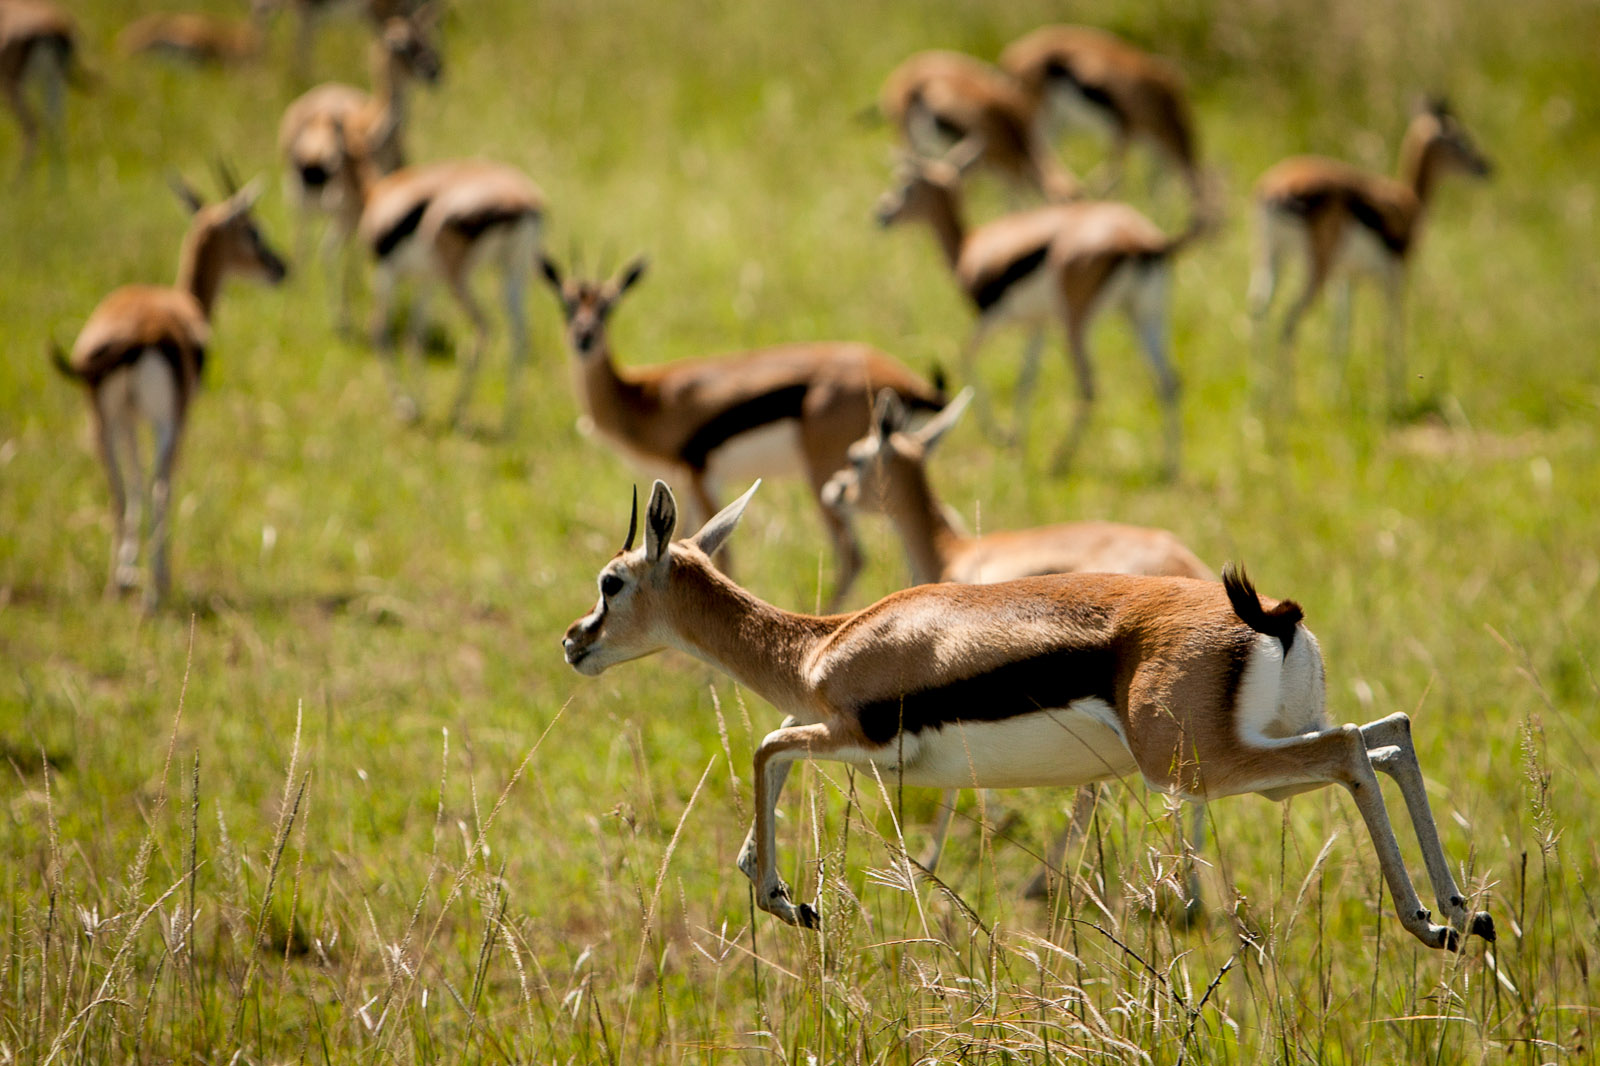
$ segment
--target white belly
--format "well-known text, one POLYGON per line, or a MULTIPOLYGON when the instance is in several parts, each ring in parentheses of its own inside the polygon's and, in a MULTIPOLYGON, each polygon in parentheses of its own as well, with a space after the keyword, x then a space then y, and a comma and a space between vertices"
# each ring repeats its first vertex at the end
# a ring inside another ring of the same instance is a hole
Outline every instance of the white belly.
POLYGON ((1338 267, 1348 274, 1386 279, 1394 270, 1396 258, 1375 234, 1364 225, 1352 222, 1345 225, 1336 260, 1338 267))
POLYGON ((1055 82, 1046 94, 1047 105, 1052 122, 1060 127, 1091 130, 1107 136, 1114 134, 1116 130, 1115 120, 1107 109, 1091 100, 1070 83, 1055 82))
POLYGON ((995 722, 958 722, 909 734, 872 753, 858 750, 839 753, 838 758, 867 770, 874 766, 887 784, 901 783, 946 788, 1072 787, 1133 772, 1137 768, 1116 727, 1116 717, 1105 701, 1084 698, 1063 709, 1045 710, 995 722))
POLYGON ((706 474, 709 484, 719 488, 737 488, 742 491, 746 483, 755 479, 802 475, 804 471, 798 419, 784 419, 732 437, 710 453, 707 459, 706 474))
POLYGON ((1006 290, 1000 301, 985 313, 985 319, 1046 324, 1060 319, 1060 290, 1054 282, 1054 273, 1048 262, 1041 262, 1030 274, 1014 283, 1006 290))

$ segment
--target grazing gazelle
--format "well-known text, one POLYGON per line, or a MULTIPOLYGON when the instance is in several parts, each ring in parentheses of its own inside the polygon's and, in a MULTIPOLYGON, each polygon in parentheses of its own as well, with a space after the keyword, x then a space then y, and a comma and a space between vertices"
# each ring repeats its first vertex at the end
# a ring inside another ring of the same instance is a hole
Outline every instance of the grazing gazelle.
POLYGON ((1037 131, 1032 102, 1009 76, 982 60, 957 52, 930 51, 913 54, 890 73, 880 92, 879 109, 898 129, 911 151, 928 156, 943 155, 957 145, 969 144, 980 149, 977 160, 1016 185, 1029 185, 1051 200, 1070 200, 1079 194, 1078 182, 1065 168, 1037 131))
POLYGON ((125 55, 148 55, 196 64, 223 66, 238 64, 255 59, 262 50, 263 36, 259 21, 264 11, 257 6, 257 21, 248 22, 226 19, 202 12, 155 12, 142 17, 127 25, 117 36, 118 50, 125 55))
POLYGON ((756 905, 791 924, 818 927, 818 910, 793 900, 777 869, 774 804, 792 763, 802 758, 841 761, 893 783, 941 787, 1072 787, 1138 772, 1155 789, 1199 802, 1254 791, 1279 800, 1332 783, 1349 790, 1364 820, 1402 925, 1428 947, 1458 949, 1463 932, 1494 940, 1492 917, 1466 908, 1439 839, 1404 712, 1361 726, 1328 724, 1320 650, 1293 601, 1263 603, 1241 570, 1226 567, 1222 584, 1189 579, 1099 574, 1050 575, 994 585, 929 584, 900 591, 854 614, 821 617, 787 612, 755 598, 711 564, 747 506, 754 487, 685 541, 672 543, 678 512, 670 489, 658 480, 649 499, 643 547, 633 548, 638 505, 625 547, 599 571, 599 602, 563 636, 564 659, 584 676, 671 647, 720 669, 788 715, 781 727, 763 738, 754 756, 755 818, 737 865, 754 882, 756 905), (1375 772, 1390 774, 1401 788, 1445 925, 1433 924, 1405 867, 1375 772))
POLYGON ((1102 30, 1081 26, 1055 25, 1038 29, 1011 43, 1001 54, 998 65, 1020 84, 1040 122, 1047 127, 1079 127, 1105 133, 1111 137, 1113 182, 1120 177, 1129 144, 1143 143, 1181 175, 1198 210, 1204 193, 1193 123, 1182 76, 1168 61, 1145 52, 1102 30))
MULTIPOLYGON (((1021 323, 1033 327, 1016 391, 1015 438, 1025 438, 1029 396, 1037 371, 1045 326, 1058 321, 1064 329, 1067 350, 1076 371, 1079 399, 1073 424, 1056 455, 1056 469, 1063 469, 1083 439, 1095 394, 1088 344, 1088 331, 1096 316, 1109 307, 1122 310, 1131 320, 1153 372, 1164 413, 1165 467, 1168 475, 1177 471, 1179 448, 1178 379, 1169 359, 1167 326, 1171 265, 1174 255, 1201 231, 1198 220, 1177 237, 1170 237, 1131 206, 1114 202, 1082 202, 1055 205, 1004 215, 969 231, 965 222, 960 177, 976 160, 980 149, 968 143, 941 159, 905 158, 895 188, 881 198, 876 213, 881 226, 916 218, 929 224, 958 283, 979 317, 961 355, 964 379, 972 381, 976 356, 983 341, 1002 324, 1021 323)), ((995 422, 981 391, 977 411, 990 431, 995 422)))
POLYGON ((719 358, 688 360, 621 372, 614 363, 607 322, 618 300, 641 278, 646 265, 638 259, 610 281, 564 280, 556 265, 546 258, 543 271, 562 306, 580 400, 590 427, 624 456, 649 472, 665 474, 688 483, 691 502, 703 519, 716 512, 715 493, 729 481, 756 476, 798 475, 807 480, 835 549, 836 581, 831 603, 841 603, 860 568, 860 550, 848 518, 821 504, 821 493, 830 476, 845 462, 848 445, 866 432, 877 392, 886 388, 914 410, 927 414, 944 406, 942 389, 929 385, 889 355, 866 344, 847 342, 791 343, 719 358))
POLYGON ((1412 119, 1401 144, 1398 180, 1370 172, 1339 161, 1320 157, 1291 157, 1265 172, 1256 185, 1257 251, 1249 291, 1251 313, 1260 331, 1271 309, 1283 260, 1289 256, 1305 262, 1305 284, 1283 320, 1281 335, 1285 380, 1280 387, 1292 391, 1291 349, 1298 324, 1330 278, 1341 274, 1335 316, 1337 358, 1347 357, 1350 275, 1367 274, 1383 289, 1388 304, 1387 379, 1389 402, 1396 411, 1404 405, 1406 390, 1403 345, 1403 301, 1406 265, 1416 246, 1425 209, 1439 179, 1454 171, 1486 179, 1493 166, 1445 104, 1435 100, 1422 107, 1412 119))
POLYGON ((380 175, 392 172, 405 164, 406 85, 413 80, 431 84, 438 79, 442 62, 434 40, 435 8, 428 6, 411 15, 391 17, 382 23, 371 46, 373 93, 340 83, 325 83, 306 92, 289 105, 280 122, 278 145, 287 169, 287 188, 299 214, 296 253, 305 256, 311 214, 323 214, 331 220, 324 247, 330 263, 343 265, 333 286, 337 319, 341 328, 347 327, 352 280, 348 244, 363 209, 352 170, 367 163, 380 175))
MULTIPOLYGON (((916 429, 909 427, 904 407, 892 393, 880 393, 870 432, 848 449, 849 465, 836 473, 823 490, 825 504, 854 511, 863 505, 890 518, 905 545, 914 583, 952 582, 987 584, 1046 574, 1097 572, 1185 577, 1215 581, 1215 574, 1170 531, 1101 521, 1081 521, 972 537, 962 531, 928 481, 926 464, 930 453, 963 414, 972 394, 969 386, 933 419, 916 429)), ((946 793, 929 850, 920 861, 928 869, 936 868, 954 811, 955 789, 946 793)), ((1028 896, 1047 895, 1050 871, 1058 867, 1074 834, 1071 828, 1056 838, 1044 869, 1027 888, 1028 896)), ((1081 828, 1094 807, 1095 786, 1082 788, 1073 816, 1073 828, 1081 828)), ((1198 875, 1189 863, 1187 914, 1194 918, 1200 907, 1198 875)), ((1191 835, 1197 846, 1203 828, 1203 806, 1194 805, 1191 835)))
POLYGON ((190 187, 175 182, 174 187, 194 216, 182 246, 177 282, 173 287, 130 285, 115 290, 98 304, 78 335, 69 360, 58 350, 51 351, 56 367, 88 390, 98 448, 111 488, 114 533, 107 595, 136 586, 144 479, 138 442, 140 420, 151 424, 154 440, 151 486, 151 577, 144 587, 144 607, 152 611, 169 591, 168 523, 171 477, 189 406, 198 388, 209 338, 209 319, 223 282, 231 275, 252 276, 277 285, 287 273, 284 261, 265 243, 250 210, 263 185, 259 178, 221 202, 206 206, 190 187))
POLYGON ((27 173, 37 153, 41 124, 28 100, 28 81, 37 80, 41 86, 45 124, 51 151, 58 160, 62 154, 61 136, 63 95, 66 84, 81 74, 76 65, 76 26, 70 15, 49 0, 0 0, 0 86, 21 130, 23 148, 19 173, 27 173))

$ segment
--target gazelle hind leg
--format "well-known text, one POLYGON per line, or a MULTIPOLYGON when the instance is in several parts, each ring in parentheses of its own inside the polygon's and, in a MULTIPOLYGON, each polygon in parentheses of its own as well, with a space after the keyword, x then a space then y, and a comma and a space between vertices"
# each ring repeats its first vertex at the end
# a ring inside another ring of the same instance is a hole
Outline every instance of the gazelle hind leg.
POLYGON ((1397 713, 1360 727, 1374 767, 1392 777, 1400 788, 1419 842, 1438 906, 1454 927, 1463 932, 1479 935, 1492 942, 1496 937, 1492 917, 1485 912, 1470 913, 1445 857, 1426 792, 1412 737, 1409 716, 1397 713))
POLYGON ((172 365, 159 355, 146 355, 133 367, 137 405, 142 415, 151 423, 154 433, 154 451, 151 486, 151 578, 145 587, 143 599, 146 611, 153 611, 170 592, 169 539, 169 506, 171 494, 171 478, 176 459, 182 416, 179 388, 172 365))
POLYGON ((109 599, 130 586, 137 576, 124 568, 123 555, 124 536, 126 531, 126 491, 118 454, 121 429, 111 421, 114 416, 107 412, 101 401, 97 400, 94 415, 96 441, 107 476, 112 498, 112 534, 109 567, 105 595, 109 599))
POLYGON ((1457 951, 1460 937, 1454 928, 1433 924, 1430 912, 1423 907, 1406 869, 1361 728, 1346 725, 1291 738, 1247 745, 1244 754, 1252 773, 1227 779, 1225 794, 1253 791, 1287 795, 1323 784, 1341 784, 1351 795, 1366 824, 1383 875, 1404 928, 1427 946, 1457 951))
POLYGON ((1170 271, 1166 263, 1160 262, 1147 266, 1140 276, 1127 306, 1129 315, 1156 381, 1158 397, 1162 408, 1164 429, 1163 474, 1169 478, 1175 476, 1179 466, 1181 443, 1181 424, 1178 406, 1180 383, 1170 357, 1170 340, 1167 320, 1169 303, 1170 271))
POLYGON ((944 789, 941 794, 939 809, 929 829, 930 837, 929 844, 917 861, 925 870, 936 871, 946 842, 959 796, 959 789, 944 789))
POLYGON ((457 302, 468 316, 473 328, 473 341, 465 363, 462 368, 457 392, 451 407, 450 424, 458 428, 464 424, 465 415, 482 361, 489 342, 489 331, 488 320, 471 291, 469 279, 464 272, 450 278, 450 289, 457 302))
POLYGON ((1058 475, 1066 472, 1075 458, 1087 431, 1095 397, 1095 385, 1087 345, 1088 314, 1068 311, 1065 326, 1068 355, 1074 367, 1079 395, 1072 424, 1067 435, 1058 447, 1053 462, 1053 471, 1058 475))
POLYGON ((517 264, 524 261, 531 262, 534 254, 529 253, 525 259, 515 258, 508 262, 503 274, 503 293, 506 306, 510 352, 507 373, 505 407, 502 424, 502 435, 509 437, 515 429, 520 393, 522 372, 530 357, 526 302, 528 279, 527 270, 517 264))

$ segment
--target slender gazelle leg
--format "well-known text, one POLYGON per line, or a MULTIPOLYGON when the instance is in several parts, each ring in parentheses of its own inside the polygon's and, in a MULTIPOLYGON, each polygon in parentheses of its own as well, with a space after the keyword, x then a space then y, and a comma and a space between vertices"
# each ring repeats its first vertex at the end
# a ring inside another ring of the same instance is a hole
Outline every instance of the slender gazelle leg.
POLYGON ((1164 421, 1164 443, 1163 474, 1169 478, 1176 476, 1179 467, 1181 444, 1181 424, 1178 403, 1180 384, 1171 359, 1167 318, 1170 272, 1163 262, 1145 268, 1128 306, 1128 313, 1154 376, 1164 421))
POLYGON ((451 407, 450 424, 458 428, 464 424, 465 415, 485 351, 489 343, 489 327, 487 318, 471 291, 468 279, 464 271, 450 278, 450 288, 458 303, 467 314, 473 326, 474 338, 466 362, 463 367, 457 393, 451 407))
POLYGON ((126 511, 127 502, 124 482, 119 461, 118 446, 119 429, 113 424, 111 413, 106 410, 106 399, 97 396, 94 411, 94 419, 97 444, 107 476, 111 493, 113 527, 109 569, 104 595, 110 599, 129 586, 132 576, 130 559, 127 570, 122 557, 127 518, 126 511))
POLYGON ((1075 371, 1079 396, 1072 423, 1067 436, 1058 448, 1053 463, 1053 471, 1059 475, 1069 468, 1086 434, 1095 397, 1095 384, 1087 346, 1088 312, 1069 308, 1065 315, 1065 329, 1068 353, 1075 371))
POLYGON ((1036 325, 1030 333, 1025 345, 1022 366, 1016 385, 1012 437, 1015 447, 1025 451, 1028 439, 1032 396, 1039 371, 1045 336, 1043 325, 1036 325))
POLYGON ((791 924, 814 928, 820 925, 819 913, 809 904, 792 902, 789 886, 779 877, 776 862, 775 820, 776 801, 791 763, 798 759, 824 756, 837 746, 826 722, 810 725, 785 727, 768 734, 757 750, 754 761, 755 797, 755 820, 752 832, 756 847, 756 906, 791 924))

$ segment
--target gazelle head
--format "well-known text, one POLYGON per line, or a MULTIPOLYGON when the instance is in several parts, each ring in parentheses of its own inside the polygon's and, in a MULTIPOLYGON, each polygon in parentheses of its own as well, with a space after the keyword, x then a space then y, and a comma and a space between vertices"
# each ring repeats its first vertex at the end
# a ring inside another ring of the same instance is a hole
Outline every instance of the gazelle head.
POLYGON ((638 281, 645 271, 648 262, 642 257, 636 258, 615 277, 603 282, 586 281, 576 278, 564 279, 559 267, 547 257, 542 260, 542 272, 560 302, 565 323, 566 338, 573 353, 581 360, 604 350, 604 334, 606 321, 617 301, 638 281))
POLYGON ((594 609, 567 628, 562 644, 566 662, 583 675, 596 676, 613 665, 661 651, 670 644, 674 618, 692 608, 673 580, 678 571, 716 572, 710 557, 724 545, 761 481, 757 481, 745 494, 710 519, 694 536, 675 543, 671 540, 677 521, 677 504, 666 483, 656 480, 647 507, 644 545, 634 548, 638 525, 637 492, 635 488, 629 531, 623 547, 601 571, 598 578, 599 598, 594 609))
POLYGON ((1408 140, 1414 142, 1419 164, 1436 174, 1454 171, 1478 178, 1489 178, 1493 172, 1493 163, 1479 149, 1473 137, 1456 117, 1447 102, 1440 97, 1425 101, 1419 108, 1408 131, 1408 140))
POLYGON ((286 262, 265 240, 252 214, 252 208, 264 189, 264 180, 258 176, 239 189, 230 171, 219 167, 221 181, 230 194, 222 201, 207 205, 192 187, 176 176, 171 179, 173 190, 194 216, 190 231, 197 248, 203 246, 218 277, 233 275, 255 278, 275 285, 283 281, 289 271, 286 262))
POLYGON ((871 428, 866 436, 850 445, 847 452, 850 464, 833 475, 821 490, 824 506, 843 511, 872 510, 890 513, 913 503, 899 498, 924 483, 926 458, 947 432, 958 422, 974 395, 970 386, 953 398, 936 416, 915 430, 908 429, 908 412, 894 390, 881 390, 875 403, 871 428))
POLYGON ((433 4, 427 4, 408 16, 394 16, 384 21, 380 33, 380 39, 395 69, 422 83, 431 84, 438 80, 442 71, 442 57, 436 42, 437 14, 433 4))
POLYGON ((945 156, 935 159, 907 153, 902 156, 896 170, 896 185, 880 198, 875 210, 875 216, 880 225, 885 227, 910 219, 927 219, 939 209, 939 205, 958 193, 965 173, 983 156, 984 145, 981 139, 969 138, 955 145, 945 156))

